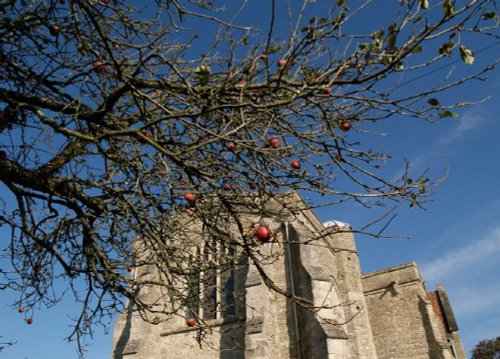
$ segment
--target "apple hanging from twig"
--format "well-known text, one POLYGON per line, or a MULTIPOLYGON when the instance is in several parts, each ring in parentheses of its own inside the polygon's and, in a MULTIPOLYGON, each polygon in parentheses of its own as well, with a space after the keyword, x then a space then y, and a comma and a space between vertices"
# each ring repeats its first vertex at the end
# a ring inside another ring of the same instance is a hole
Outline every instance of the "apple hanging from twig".
POLYGON ((301 163, 299 161, 295 160, 292 160, 290 164, 292 168, 296 169, 300 169, 301 167, 301 163))
POLYGON ((193 193, 186 193, 184 196, 184 197, 188 202, 193 203, 195 201, 196 197, 193 193))
POLYGON ((266 146, 268 147, 279 148, 281 147, 281 143, 279 139, 277 138, 271 138, 266 141, 266 146))
POLYGON ((282 68, 283 67, 287 64, 287 60, 283 59, 279 59, 277 63, 278 67, 282 68))
POLYGON ((98 73, 102 74, 106 72, 107 70, 107 65, 101 60, 95 60, 92 65, 93 65, 95 71, 98 73))
POLYGON ((186 325, 190 327, 192 327, 196 326, 197 322, 197 319, 193 317, 191 317, 186 319, 186 325))
POLYGON ((255 227, 255 231, 254 235, 257 240, 261 241, 265 241, 269 239, 271 235, 271 234, 270 230, 266 227, 261 225, 256 228, 255 227))
POLYGON ((340 125, 340 129, 345 132, 349 131, 351 127, 351 123, 347 120, 345 119, 343 120, 342 120, 340 125))
POLYGON ((60 34, 60 30, 61 31, 59 26, 54 25, 50 25, 49 27, 49 31, 51 35, 56 37, 60 34))

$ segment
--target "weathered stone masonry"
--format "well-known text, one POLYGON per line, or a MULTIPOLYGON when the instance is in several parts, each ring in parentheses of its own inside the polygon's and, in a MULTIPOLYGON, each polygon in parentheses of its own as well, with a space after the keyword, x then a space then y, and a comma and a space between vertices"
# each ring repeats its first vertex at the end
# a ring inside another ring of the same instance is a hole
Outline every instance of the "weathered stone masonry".
MULTIPOLYGON (((358 358, 363 359, 439 359, 466 358, 448 297, 443 286, 428 294, 415 262, 362 274, 353 236, 349 231, 331 234, 332 229, 323 227, 312 211, 304 210, 291 221, 278 224, 284 244, 269 243, 262 246, 262 251, 277 254, 279 258, 266 266, 266 270, 275 283, 295 295, 323 308, 316 313, 292 302, 267 288, 256 269, 250 265, 235 271, 235 289, 240 299, 234 316, 207 321, 212 330, 201 349, 196 340, 198 329, 187 327, 181 315, 155 325, 144 322, 132 309, 120 316, 115 326, 112 359, 120 359, 338 359, 358 358), (322 239, 312 241, 319 233, 322 239)), ((152 288, 140 294, 153 297, 158 294, 152 288)))

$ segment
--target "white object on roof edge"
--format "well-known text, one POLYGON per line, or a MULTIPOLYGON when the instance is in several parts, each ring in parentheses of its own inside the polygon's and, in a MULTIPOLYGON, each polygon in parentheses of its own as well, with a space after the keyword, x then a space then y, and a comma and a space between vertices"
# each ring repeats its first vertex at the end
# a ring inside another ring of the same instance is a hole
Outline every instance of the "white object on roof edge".
POLYGON ((336 220, 329 220, 331 221, 324 222, 323 225, 325 228, 332 227, 349 227, 351 226, 347 223, 336 220))

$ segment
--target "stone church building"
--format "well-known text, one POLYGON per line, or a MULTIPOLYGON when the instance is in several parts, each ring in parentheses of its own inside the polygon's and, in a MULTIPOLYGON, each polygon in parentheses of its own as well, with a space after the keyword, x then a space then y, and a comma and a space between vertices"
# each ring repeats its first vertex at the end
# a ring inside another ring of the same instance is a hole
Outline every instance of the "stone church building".
MULTIPOLYGON (((203 319, 204 325, 185 325, 188 314, 176 316, 155 324, 146 323, 133 310, 122 314, 115 325, 112 359, 346 359, 350 358, 375 359, 439 359, 466 358, 453 312, 445 288, 439 285, 435 291, 427 291, 416 263, 408 263, 362 274, 353 235, 348 226, 334 221, 322 224, 311 210, 304 209, 291 220, 274 224, 281 237, 280 243, 273 242, 262 244, 261 250, 268 253, 279 252, 274 260, 266 264, 266 271, 276 283, 297 298, 301 298, 310 305, 305 306, 269 289, 255 265, 247 265, 231 273, 231 278, 216 283, 230 283, 232 291, 239 293, 237 300, 221 295, 214 296, 214 305, 226 303, 226 311, 196 313, 198 317, 203 319)), ((295 193, 295 200, 301 204, 301 198, 295 193)))

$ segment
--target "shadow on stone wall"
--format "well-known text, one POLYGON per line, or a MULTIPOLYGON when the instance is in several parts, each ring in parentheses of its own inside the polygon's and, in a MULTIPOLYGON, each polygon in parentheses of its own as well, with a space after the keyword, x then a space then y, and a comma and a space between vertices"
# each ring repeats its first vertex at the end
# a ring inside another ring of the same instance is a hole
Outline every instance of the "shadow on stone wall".
POLYGON ((116 343, 115 348, 112 354, 114 359, 121 359, 125 353, 125 349, 129 341, 131 332, 132 322, 132 315, 133 307, 132 303, 128 302, 126 312, 126 319, 118 340, 116 343))
MULTIPOLYGON (((321 359, 328 358, 328 352, 326 335, 317 318, 313 312, 289 300, 287 304, 287 322, 291 345, 290 348, 290 358, 305 359, 321 359), (296 309, 298 322, 296 324, 294 309, 294 305, 296 309), (296 326, 298 323, 298 331, 296 326), (297 330, 299 338, 297 338, 297 330)), ((288 238, 285 238, 285 244, 287 287, 288 292, 292 291, 291 280, 293 280, 295 287, 295 295, 313 302, 312 278, 306 270, 303 265, 300 254, 300 247, 298 235, 293 227, 289 225, 288 238)))
POLYGON ((234 287, 234 301, 236 322, 222 325, 220 329, 220 359, 245 359, 245 343, 246 327, 245 323, 246 315, 246 292, 245 283, 249 270, 247 257, 242 253, 238 259, 238 263, 244 263, 243 267, 236 272, 234 287))
POLYGON ((427 304, 421 297, 419 300, 419 310, 421 315, 423 327, 425 332, 426 339, 429 350, 429 354, 431 358, 436 359, 444 359, 443 353, 435 335, 431 322, 429 315, 427 304))

